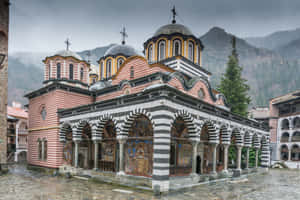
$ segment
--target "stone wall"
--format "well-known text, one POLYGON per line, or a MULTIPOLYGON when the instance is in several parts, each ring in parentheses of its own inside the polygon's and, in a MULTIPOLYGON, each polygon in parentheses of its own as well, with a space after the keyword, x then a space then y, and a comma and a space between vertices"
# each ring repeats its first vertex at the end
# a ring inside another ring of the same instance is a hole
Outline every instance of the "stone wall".
POLYGON ((4 61, 2 65, 0 65, 0 163, 6 163, 7 139, 6 140, 7 130, 7 76, 7 71, 8 63, 7 65, 8 45, 8 36, 9 14, 9 1, 7 0, 4 0, 0 1, 0 54, 5 54, 6 56, 4 61))

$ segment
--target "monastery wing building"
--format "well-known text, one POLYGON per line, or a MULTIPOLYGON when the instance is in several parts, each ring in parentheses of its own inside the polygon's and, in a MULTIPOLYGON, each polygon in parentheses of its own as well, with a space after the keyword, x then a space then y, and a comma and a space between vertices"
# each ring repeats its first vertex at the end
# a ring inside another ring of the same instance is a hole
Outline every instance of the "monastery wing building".
POLYGON ((179 185, 187 185, 211 178, 216 178, 250 172, 249 159, 249 149, 256 148, 256 164, 252 170, 256 170, 259 163, 263 167, 268 167, 270 161, 268 128, 257 122, 231 113, 224 96, 212 88, 210 82, 211 73, 202 66, 202 54, 204 47, 201 41, 186 26, 176 23, 175 18, 172 23, 161 27, 144 44, 144 51, 145 57, 138 54, 134 48, 126 44, 124 39, 122 44, 112 46, 98 61, 99 65, 97 69, 69 49, 45 58, 44 62, 45 66, 44 86, 37 90, 26 95, 29 100, 29 133, 28 164, 49 168, 58 168, 63 172, 70 172, 75 174, 88 172, 102 174, 113 174, 106 179, 139 182, 161 191, 167 191, 179 185), (231 146, 237 149, 236 160, 228 160, 228 150, 231 146), (242 148, 246 150, 245 160, 242 159, 242 148))

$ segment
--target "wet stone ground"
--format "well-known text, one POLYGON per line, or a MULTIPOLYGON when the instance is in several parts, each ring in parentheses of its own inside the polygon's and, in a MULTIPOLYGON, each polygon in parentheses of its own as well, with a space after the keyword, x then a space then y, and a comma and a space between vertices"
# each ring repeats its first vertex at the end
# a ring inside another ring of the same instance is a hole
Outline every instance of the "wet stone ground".
POLYGON ((104 184, 94 183, 82 180, 45 176, 37 173, 29 172, 18 166, 11 170, 11 173, 0 177, 0 200, 68 200, 66 199, 78 200, 145 200, 149 199, 154 200, 158 199, 167 200, 237 200, 300 200, 300 170, 270 170, 268 174, 262 175, 253 175, 245 179, 238 181, 234 181, 227 183, 220 183, 200 186, 184 191, 172 193, 167 196, 163 196, 159 198, 152 196, 151 192, 136 191, 129 188, 125 188, 104 184))

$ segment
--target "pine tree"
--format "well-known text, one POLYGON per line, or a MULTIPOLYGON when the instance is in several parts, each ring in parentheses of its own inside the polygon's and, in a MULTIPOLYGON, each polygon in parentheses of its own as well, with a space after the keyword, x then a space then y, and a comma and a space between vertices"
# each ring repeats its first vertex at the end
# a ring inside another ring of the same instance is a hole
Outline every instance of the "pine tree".
POLYGON ((233 35, 232 42, 232 46, 233 48, 232 53, 229 57, 229 62, 228 60, 226 71, 221 78, 221 81, 219 86, 218 87, 219 92, 223 93, 226 98, 227 102, 231 108, 231 111, 242 116, 247 116, 248 112, 247 113, 248 107, 248 106, 251 100, 248 94, 250 87, 246 84, 247 80, 243 79, 242 76, 242 68, 239 64, 238 55, 236 49, 236 39, 233 35))

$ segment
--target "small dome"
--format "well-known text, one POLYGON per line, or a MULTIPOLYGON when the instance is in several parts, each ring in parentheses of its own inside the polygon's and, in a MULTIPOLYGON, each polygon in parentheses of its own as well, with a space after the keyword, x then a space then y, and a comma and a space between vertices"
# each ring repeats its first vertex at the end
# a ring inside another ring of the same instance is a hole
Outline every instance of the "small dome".
POLYGON ((122 44, 121 45, 117 44, 118 45, 115 45, 111 47, 105 52, 104 57, 107 56, 112 56, 120 54, 122 54, 126 56, 129 56, 138 55, 138 54, 134 48, 128 45, 122 44))
POLYGON ((82 60, 83 60, 81 56, 76 53, 69 50, 63 50, 58 52, 54 55, 57 55, 65 57, 71 56, 77 59, 82 60))
POLYGON ((93 91, 100 90, 107 87, 111 86, 111 80, 105 81, 107 80, 103 80, 99 81, 95 83, 90 87, 90 91, 93 91))
POLYGON ((89 74, 98 74, 98 67, 92 64, 90 64, 90 70, 89 74))
POLYGON ((161 27, 155 32, 154 36, 157 36, 163 34, 168 34, 166 35, 170 34, 175 33, 180 33, 184 35, 193 35, 191 31, 185 26, 181 24, 168 24, 166 25, 165 25, 161 27))

